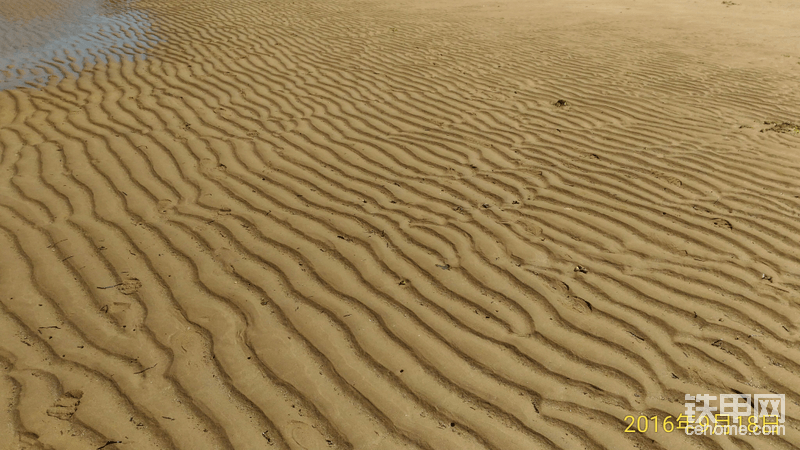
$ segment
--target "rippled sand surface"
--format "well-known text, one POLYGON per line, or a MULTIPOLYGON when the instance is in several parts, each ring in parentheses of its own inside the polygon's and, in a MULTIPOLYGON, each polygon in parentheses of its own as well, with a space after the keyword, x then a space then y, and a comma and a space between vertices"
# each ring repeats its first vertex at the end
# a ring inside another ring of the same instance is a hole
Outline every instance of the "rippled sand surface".
POLYGON ((1 0, 0 17, 0 394, 0 448, 5 449, 565 449, 788 449, 800 446, 800 84, 799 7, 791 2, 659 2, 648 0, 501 2, 170 0, 1 0), (626 433, 626 416, 673 417, 684 412, 685 394, 770 393, 786 394, 786 436, 695 437, 676 432, 626 433))

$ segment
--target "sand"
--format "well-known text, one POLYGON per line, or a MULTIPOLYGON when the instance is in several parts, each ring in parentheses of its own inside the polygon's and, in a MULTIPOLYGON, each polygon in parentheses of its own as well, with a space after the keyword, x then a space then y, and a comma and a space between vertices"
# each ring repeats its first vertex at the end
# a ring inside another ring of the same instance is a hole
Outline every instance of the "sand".
POLYGON ((786 449, 800 446, 800 149, 800 8, 795 1, 515 0, 360 1, 148 0, 12 0, 0 5, 5 46, 0 48, 0 412, 0 448, 5 449, 714 449, 786 449), (784 436, 693 436, 663 429, 664 419, 684 413, 685 394, 786 394, 784 436), (656 417, 660 430, 628 433, 629 417, 656 417))

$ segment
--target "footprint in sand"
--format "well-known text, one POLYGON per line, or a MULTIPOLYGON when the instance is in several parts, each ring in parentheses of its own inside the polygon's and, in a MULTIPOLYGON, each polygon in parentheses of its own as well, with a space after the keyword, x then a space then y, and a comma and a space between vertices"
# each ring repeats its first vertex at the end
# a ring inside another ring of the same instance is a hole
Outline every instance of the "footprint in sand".
POLYGON ((121 282, 117 287, 118 291, 125 295, 131 295, 136 293, 142 287, 142 283, 139 279, 135 278, 129 278, 121 282))
POLYGON ((201 160, 199 169, 201 173, 213 179, 220 180, 225 178, 227 170, 226 166, 222 164, 219 164, 215 161, 209 158, 205 158, 201 160))
POLYGON ((69 391, 64 394, 56 401, 54 405, 46 410, 46 414, 61 420, 69 420, 76 412, 83 394, 81 391, 69 391))
POLYGON ((168 199, 163 199, 165 200, 160 200, 157 205, 157 210, 162 214, 166 214, 174 210, 174 203, 173 201, 168 199))
POLYGON ((333 441, 328 440, 316 429, 310 425, 303 422, 295 421, 290 422, 290 435, 293 441, 302 448, 306 450, 316 450, 329 449, 333 441))
POLYGON ((732 224, 728 221, 724 219, 718 218, 714 218, 713 221, 714 225, 721 228, 727 228, 727 229, 731 230, 733 229, 732 224))

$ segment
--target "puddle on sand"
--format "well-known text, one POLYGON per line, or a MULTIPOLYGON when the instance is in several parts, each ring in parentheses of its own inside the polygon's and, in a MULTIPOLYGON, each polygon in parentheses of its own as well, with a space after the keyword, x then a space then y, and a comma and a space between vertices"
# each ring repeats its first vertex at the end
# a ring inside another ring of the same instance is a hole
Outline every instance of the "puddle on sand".
POLYGON ((135 8, 136 0, 0 0, 0 90, 26 86, 43 86, 53 77, 59 79, 70 75, 77 76, 85 64, 113 60, 143 58, 146 51, 158 41, 151 31, 151 23, 146 12, 135 8))

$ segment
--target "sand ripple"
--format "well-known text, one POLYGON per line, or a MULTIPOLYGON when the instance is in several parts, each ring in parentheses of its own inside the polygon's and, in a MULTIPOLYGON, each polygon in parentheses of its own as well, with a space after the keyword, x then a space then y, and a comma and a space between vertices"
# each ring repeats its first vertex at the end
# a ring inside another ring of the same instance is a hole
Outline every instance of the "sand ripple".
MULTIPOLYGON (((625 434, 625 415, 676 416, 683 412, 684 393, 785 392, 791 412, 800 399, 798 328, 800 317, 799 135, 772 132, 768 123, 798 122, 797 92, 784 90, 788 77, 757 68, 728 69, 683 52, 680 45, 604 34, 607 26, 539 21, 536 31, 464 9, 439 18, 422 9, 345 0, 335 2, 142 0, 127 15, 157 18, 160 39, 145 59, 97 60, 79 75, 39 89, 0 91, 0 382, 2 436, 18 448, 243 449, 476 449, 789 448, 800 443, 796 416, 787 418, 787 436, 778 438, 695 438, 676 433, 625 434)), ((131 34, 120 30, 111 41, 121 43, 131 34)))

